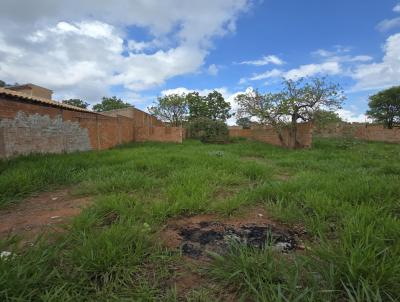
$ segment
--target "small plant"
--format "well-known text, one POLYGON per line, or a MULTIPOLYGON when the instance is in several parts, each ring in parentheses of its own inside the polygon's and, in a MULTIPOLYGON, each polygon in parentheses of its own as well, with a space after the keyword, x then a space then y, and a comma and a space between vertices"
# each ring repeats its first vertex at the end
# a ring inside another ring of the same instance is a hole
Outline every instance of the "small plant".
POLYGON ((213 156, 219 157, 223 157, 224 155, 224 151, 212 151, 208 152, 208 155, 213 156))

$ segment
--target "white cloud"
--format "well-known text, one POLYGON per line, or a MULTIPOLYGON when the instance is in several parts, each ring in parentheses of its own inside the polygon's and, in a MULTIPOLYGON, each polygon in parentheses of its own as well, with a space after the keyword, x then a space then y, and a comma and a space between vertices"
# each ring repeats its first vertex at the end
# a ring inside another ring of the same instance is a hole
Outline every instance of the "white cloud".
POLYGON ((247 65, 262 66, 270 64, 279 65, 283 65, 285 62, 281 59, 278 57, 274 55, 269 55, 267 56, 263 56, 260 60, 246 61, 241 62, 238 64, 247 65))
POLYGON ((209 65, 208 70, 208 74, 213 75, 211 76, 215 76, 217 75, 219 71, 218 67, 214 64, 210 64, 212 65, 209 65))
POLYGON ((158 42, 159 41, 141 41, 129 40, 127 44, 128 50, 133 52, 136 53, 140 53, 145 51, 145 50, 153 48, 157 46, 158 42))
POLYGON ((400 3, 396 5, 393 9, 394 12, 400 13, 400 3))
POLYGON ((363 90, 379 89, 400 84, 400 33, 392 35, 388 38, 383 49, 384 51, 384 55, 382 61, 378 63, 362 64, 355 68, 352 76, 357 82, 352 91, 363 90))
POLYGON ((373 58, 371 56, 365 55, 357 55, 353 56, 351 55, 346 54, 351 50, 348 48, 344 48, 344 49, 336 47, 335 46, 336 50, 335 51, 331 51, 323 49, 319 49, 311 53, 313 55, 320 58, 325 62, 351 63, 354 62, 367 62, 372 60, 373 58))
POLYGON ((298 79, 304 77, 308 77, 320 74, 327 75, 327 74, 331 75, 335 75, 341 73, 341 68, 339 62, 325 62, 321 64, 312 64, 302 65, 297 68, 292 69, 287 71, 283 71, 278 69, 273 69, 260 74, 256 74, 252 76, 249 80, 254 81, 267 79, 272 78, 279 78, 279 77, 287 79, 298 79))
MULTIPOLYGON (((42 0, 33 1, 15 0, 2 0, 0 14, 0 78, 9 82, 33 82, 50 88, 58 92, 58 96, 77 94, 90 101, 96 101, 110 89, 110 85, 121 85, 133 91, 139 91, 161 85, 171 77, 195 72, 202 66, 212 44, 212 38, 235 31, 235 23, 239 15, 250 7, 250 0, 216 0, 212 1, 156 0, 119 0, 115 1, 79 0, 62 1, 42 0), (130 28, 139 28, 148 33, 149 38, 142 40, 130 35, 130 28)), ((215 72, 215 68, 211 68, 211 72, 215 72)))
POLYGON ((249 80, 255 81, 257 80, 261 80, 271 78, 282 77, 284 74, 284 72, 278 69, 272 69, 272 70, 264 72, 265 73, 257 74, 253 75, 249 80))
POLYGON ((227 88, 226 87, 222 87, 211 89, 191 89, 193 90, 183 87, 178 87, 176 88, 162 90, 161 93, 162 96, 173 94, 187 94, 195 91, 199 93, 200 95, 204 96, 210 93, 215 90, 221 93, 225 99, 229 97, 231 94, 227 88))
POLYGON ((382 21, 378 24, 376 28, 380 31, 382 32, 390 30, 397 27, 400 27, 400 17, 395 17, 397 18, 387 19, 386 19, 382 21))
POLYGON ((335 75, 339 74, 341 72, 341 68, 340 65, 336 62, 324 62, 326 63, 318 64, 311 64, 303 65, 298 68, 287 71, 284 75, 285 78, 290 79, 297 79, 303 77, 308 77, 320 74, 324 74, 335 75))
POLYGON ((340 109, 336 111, 340 118, 341 117, 344 121, 351 122, 358 122, 362 123, 364 122, 368 122, 369 120, 365 114, 358 114, 353 112, 349 110, 344 109, 340 109))

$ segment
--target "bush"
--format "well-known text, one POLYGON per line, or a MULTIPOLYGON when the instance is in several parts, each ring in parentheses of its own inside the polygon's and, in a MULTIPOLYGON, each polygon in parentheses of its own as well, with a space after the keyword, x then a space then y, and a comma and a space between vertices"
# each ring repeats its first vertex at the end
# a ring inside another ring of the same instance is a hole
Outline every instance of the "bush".
POLYGON ((227 125, 221 121, 213 120, 206 118, 199 118, 194 120, 189 123, 188 133, 190 138, 199 139, 204 143, 225 143, 229 141, 229 133, 227 125))

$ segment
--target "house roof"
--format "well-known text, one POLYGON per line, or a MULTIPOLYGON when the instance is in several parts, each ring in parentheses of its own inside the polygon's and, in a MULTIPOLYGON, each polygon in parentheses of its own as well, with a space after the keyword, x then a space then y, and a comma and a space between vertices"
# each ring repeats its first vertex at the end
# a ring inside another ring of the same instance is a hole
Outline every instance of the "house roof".
POLYGON ((27 101, 37 103, 44 104, 55 107, 77 111, 92 113, 96 114, 96 113, 87 109, 82 108, 66 104, 56 101, 34 96, 30 96, 24 93, 15 91, 8 89, 4 88, 0 88, 0 95, 8 96, 17 98, 22 101, 27 101))

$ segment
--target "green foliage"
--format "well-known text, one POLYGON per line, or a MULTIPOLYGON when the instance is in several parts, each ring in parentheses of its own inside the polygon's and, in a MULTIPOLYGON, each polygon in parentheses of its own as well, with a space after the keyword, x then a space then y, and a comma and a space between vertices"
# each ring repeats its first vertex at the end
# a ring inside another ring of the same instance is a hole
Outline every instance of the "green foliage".
POLYGON ((199 283, 186 298, 190 301, 218 301, 218 296, 209 289, 221 288, 224 293, 237 293, 237 297, 228 298, 246 301, 400 301, 400 265, 399 219, 400 173, 400 145, 369 142, 358 142, 342 148, 342 140, 316 139, 313 149, 292 151, 253 141, 238 141, 234 144, 203 144, 194 140, 187 140, 182 145, 163 143, 137 143, 110 150, 54 155, 35 155, 0 161, 0 205, 4 206, 41 191, 48 191, 67 186, 71 188, 73 194, 92 196, 92 204, 51 240, 40 240, 31 246, 18 244, 17 238, 0 238, 0 251, 11 251, 16 256, 0 259, 0 301, 165 301, 186 300, 175 291, 176 266, 181 268, 184 260, 178 255, 160 247, 159 231, 171 218, 206 213, 241 216, 243 209, 265 207, 272 219, 282 222, 289 228, 293 225, 302 226, 308 233, 302 237, 305 250, 282 255, 267 247, 263 250, 234 245, 227 255, 216 255, 211 265, 203 272, 206 285, 199 283))
POLYGON ((157 102, 153 106, 148 108, 149 112, 153 115, 164 122, 168 123, 172 126, 181 126, 187 119, 188 110, 187 101, 185 95, 173 94, 157 98, 157 102))
POLYGON ((381 91, 374 95, 369 98, 369 105, 370 109, 367 111, 367 115, 375 120, 376 122, 383 123, 385 127, 390 129, 397 125, 400 125, 400 86, 397 86, 381 91))
POLYGON ((237 125, 242 127, 244 129, 250 129, 251 127, 252 122, 251 122, 250 118, 246 117, 240 117, 242 118, 238 118, 236 122, 237 125))
POLYGON ((86 109, 89 105, 90 104, 82 100, 78 99, 69 99, 67 100, 63 100, 62 103, 70 105, 77 107, 86 109))
POLYGON ((214 120, 206 118, 198 118, 191 121, 188 128, 189 136, 191 138, 199 139, 205 143, 224 143, 228 142, 229 138, 229 133, 227 125, 223 122, 219 120, 214 120))
POLYGON ((186 96, 189 109, 189 119, 194 120, 200 118, 205 118, 213 120, 218 120, 225 121, 233 115, 230 112, 231 108, 230 104, 224 100, 222 94, 215 90, 206 96, 200 96, 198 92, 192 92, 186 96))
POLYGON ((343 121, 336 112, 319 109, 314 112, 313 119, 314 126, 318 129, 322 129, 329 125, 330 124, 343 122, 343 121))
POLYGON ((208 117, 213 120, 218 120, 225 121, 231 117, 232 115, 230 112, 231 108, 230 103, 226 102, 223 97, 221 93, 215 90, 214 91, 208 94, 205 99, 208 109, 208 117))
POLYGON ((124 101, 120 99, 115 96, 114 96, 110 98, 108 97, 104 97, 102 98, 102 102, 93 106, 93 110, 97 112, 101 112, 130 107, 133 107, 129 103, 125 103, 124 101))
POLYGON ((5 87, 6 86, 6 82, 5 82, 1 80, 0 81, 0 87, 5 87))
POLYGON ((197 92, 191 92, 193 93, 189 93, 186 97, 189 108, 189 119, 192 120, 199 118, 209 117, 207 103, 204 97, 202 96, 197 92))

